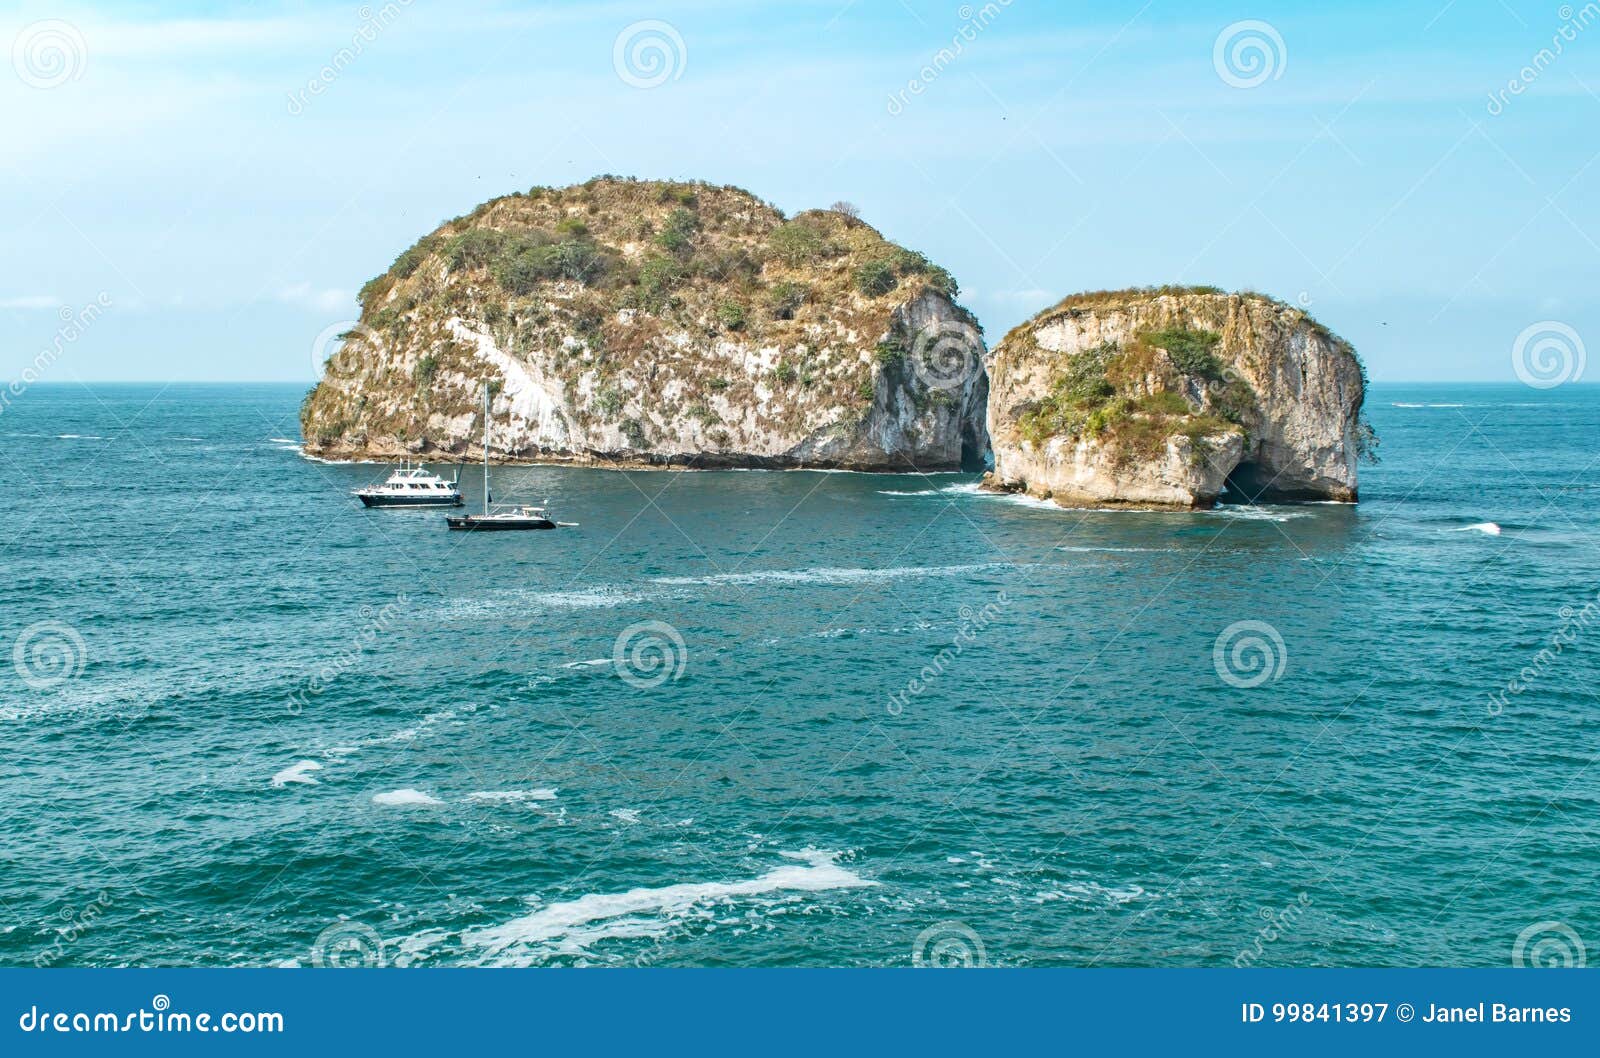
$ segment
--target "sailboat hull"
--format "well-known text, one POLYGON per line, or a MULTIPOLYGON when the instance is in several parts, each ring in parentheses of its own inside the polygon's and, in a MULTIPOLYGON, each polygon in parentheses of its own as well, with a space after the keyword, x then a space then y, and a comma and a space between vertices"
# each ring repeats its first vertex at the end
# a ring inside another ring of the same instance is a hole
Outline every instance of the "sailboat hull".
POLYGON ((556 529, 557 525, 552 519, 544 518, 489 514, 491 515, 478 515, 449 516, 446 520, 449 529, 465 531, 503 531, 556 529))

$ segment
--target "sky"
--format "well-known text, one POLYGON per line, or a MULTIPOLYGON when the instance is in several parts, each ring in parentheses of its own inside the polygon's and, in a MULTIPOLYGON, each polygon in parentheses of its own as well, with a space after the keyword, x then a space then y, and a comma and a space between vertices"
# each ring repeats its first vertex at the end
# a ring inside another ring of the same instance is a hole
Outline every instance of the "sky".
POLYGON ((0 234, 0 380, 312 380, 328 334, 356 316, 355 291, 420 236, 488 197, 610 173, 738 184, 789 212, 850 200, 877 229, 951 270, 991 339, 1073 291, 1174 282, 1255 289, 1298 304, 1357 346, 1375 380, 1513 380, 1529 333, 1555 330, 1574 369, 1585 338, 1600 352, 1600 5, 1460 0, 1378 4, 1286 3, 823 0, 522 4, 473 0, 371 0, 367 3, 0 4, 0 234))

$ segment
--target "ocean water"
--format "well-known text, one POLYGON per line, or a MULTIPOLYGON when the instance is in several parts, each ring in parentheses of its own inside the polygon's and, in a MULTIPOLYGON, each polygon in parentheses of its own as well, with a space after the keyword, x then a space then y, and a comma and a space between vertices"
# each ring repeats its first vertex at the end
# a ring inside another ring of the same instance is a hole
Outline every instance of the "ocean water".
POLYGON ((298 386, 37 386, 0 412, 5 590, 0 686, 0 962, 9 965, 1194 965, 1503 965, 1549 945, 1600 944, 1596 663, 1600 582, 1600 387, 1374 386, 1369 404, 1384 462, 1363 472, 1361 505, 1238 507, 1193 514, 1067 512, 977 492, 972 476, 502 470, 496 492, 551 505, 577 528, 526 534, 448 534, 440 512, 366 511, 348 494, 385 468, 308 462, 295 451, 298 386))

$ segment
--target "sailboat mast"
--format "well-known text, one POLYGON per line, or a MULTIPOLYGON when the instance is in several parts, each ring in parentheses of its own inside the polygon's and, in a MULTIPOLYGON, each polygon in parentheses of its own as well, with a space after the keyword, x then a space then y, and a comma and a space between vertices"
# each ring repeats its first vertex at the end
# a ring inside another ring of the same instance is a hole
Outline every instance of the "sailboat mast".
POLYGON ((490 495, 489 472, 489 434, 490 400, 489 384, 485 382, 483 388, 483 407, 484 429, 483 451, 484 487, 484 516, 489 514, 490 495))

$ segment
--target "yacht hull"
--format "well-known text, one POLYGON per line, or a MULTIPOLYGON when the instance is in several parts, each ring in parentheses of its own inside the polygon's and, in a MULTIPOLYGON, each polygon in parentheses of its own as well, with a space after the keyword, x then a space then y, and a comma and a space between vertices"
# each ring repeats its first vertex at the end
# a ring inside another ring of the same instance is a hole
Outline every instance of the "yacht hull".
POLYGON ((365 493, 357 493, 358 497, 367 508, 406 508, 435 507, 458 507, 463 505, 463 499, 458 495, 445 495, 437 497, 371 494, 365 493))

